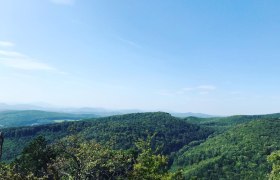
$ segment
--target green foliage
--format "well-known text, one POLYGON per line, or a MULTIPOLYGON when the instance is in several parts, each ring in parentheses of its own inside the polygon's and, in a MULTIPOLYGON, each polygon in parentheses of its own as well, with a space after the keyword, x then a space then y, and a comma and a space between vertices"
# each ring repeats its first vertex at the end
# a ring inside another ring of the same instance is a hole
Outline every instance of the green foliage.
POLYGON ((167 172, 167 157, 166 157, 162 155, 154 155, 151 146, 151 137, 147 137, 147 141, 141 140, 136 143, 136 146, 140 151, 141 152, 136 160, 137 162, 134 166, 133 176, 137 179, 160 179, 165 176, 166 176, 167 172))
POLYGON ((152 141, 152 147, 154 151, 156 147, 163 147, 159 150, 164 154, 170 154, 177 151, 185 145, 193 141, 206 139, 209 135, 213 133, 213 130, 208 128, 201 128, 200 126, 188 123, 183 120, 171 116, 170 114, 161 112, 154 113, 136 113, 132 114, 108 117, 95 120, 89 128, 82 132, 83 136, 87 139, 95 139, 97 142, 104 143, 111 141, 115 142, 114 147, 116 149, 128 149, 135 146, 135 142, 140 138, 145 140, 148 134, 154 134, 156 131, 156 134, 152 141))
POLYGON ((22 174, 26 176, 31 172, 35 174, 34 175, 38 177, 42 177, 46 175, 47 173, 47 164, 52 162, 52 158, 53 160, 56 156, 56 153, 48 146, 46 141, 44 137, 40 136, 36 138, 24 148, 22 153, 21 154, 14 162, 16 168, 16 172, 20 172, 22 174))
POLYGON ((183 120, 186 120, 188 122, 206 126, 215 127, 220 127, 229 128, 236 125, 245 123, 257 120, 266 119, 275 119, 280 118, 280 113, 275 113, 277 114, 258 115, 238 115, 226 117, 218 117, 204 118, 192 117, 188 117, 183 120))
POLYGON ((1 164, 0 165, 0 179, 7 180, 43 180, 47 179, 47 177, 43 177, 39 178, 35 177, 33 173, 31 172, 30 172, 26 175, 24 175, 15 171, 15 167, 11 165, 1 164))
POLYGON ((49 169, 51 170, 52 174, 55 174, 57 178, 61 179, 62 178, 81 180, 84 179, 122 179, 127 178, 128 173, 132 168, 133 159, 133 155, 127 151, 119 150, 113 150, 108 147, 99 144, 93 141, 89 141, 85 142, 78 136, 70 136, 65 138, 58 143, 54 145, 56 149, 58 149, 59 154, 55 160, 53 164, 49 165, 49 169))
POLYGON ((177 151, 185 145, 193 141, 198 141, 206 139, 214 131, 209 128, 203 128, 198 125, 188 123, 178 118, 175 118, 166 113, 157 112, 159 113, 140 113, 116 116, 88 120, 86 121, 70 122, 28 127, 3 129, 6 139, 4 146, 4 150, 3 159, 6 161, 10 161, 22 151, 23 147, 27 145, 31 140, 33 138, 39 135, 43 135, 50 142, 54 142, 55 140, 74 134, 70 129, 75 129, 75 133, 79 133, 81 137, 85 138, 87 140, 94 140, 101 144, 106 144, 110 141, 113 149, 122 149, 126 150, 131 148, 135 148, 135 142, 140 138, 145 139, 149 133, 150 134, 157 132, 156 136, 153 138, 152 145, 153 150, 157 147, 162 147, 158 153, 162 153, 167 155, 177 151))
POLYGON ((280 141, 280 119, 276 118, 279 114, 260 116, 234 116, 227 118, 209 118, 208 120, 195 118, 183 119, 175 118, 166 113, 156 112, 158 113, 139 113, 101 118, 82 121, 27 127, 3 129, 6 138, 4 145, 4 157, 10 160, 23 151, 13 163, 0 165, 0 179, 47 179, 142 179, 151 180, 158 179, 162 180, 199 179, 279 179, 280 165, 280 141), (218 129, 215 134, 210 126, 218 129), (263 117, 267 117, 267 119, 258 120, 263 117), (32 141, 35 136, 39 137, 32 141), (46 138, 40 137, 41 134, 46 138), (193 122, 198 124, 189 124, 193 122), (150 134, 154 134, 151 138, 150 134))
POLYGON ((177 155, 176 161, 173 166, 174 169, 183 167, 184 175, 188 180, 189 178, 208 179, 266 179, 271 169, 270 165, 267 163, 266 158, 272 152, 280 149, 280 119, 269 119, 267 120, 256 120, 245 124, 239 125, 229 130, 224 133, 208 139, 207 141, 197 146, 191 147, 181 151, 177 155))
POLYGON ((179 179, 183 177, 178 174, 168 172, 168 168, 167 166, 168 162, 168 158, 166 156, 162 155, 155 155, 151 147, 152 139, 154 137, 148 136, 147 140, 146 141, 142 140, 139 140, 136 144, 136 146, 140 152, 136 160, 136 162, 133 166, 133 170, 132 172, 131 179, 140 180, 160 180, 164 179, 168 180, 175 179, 179 179))
POLYGON ((184 178, 180 172, 174 173, 168 172, 167 163, 168 165, 167 156, 154 153, 151 147, 152 137, 149 136, 147 140, 139 140, 136 144, 140 154, 138 154, 132 151, 122 150, 114 150, 106 146, 101 145, 93 141, 86 141, 81 137, 77 135, 69 136, 50 146, 48 146, 44 138, 40 136, 33 140, 23 151, 19 158, 15 160, 15 162, 9 165, 1 164, 0 167, 0 178, 7 179, 30 179, 34 180, 41 179, 73 179, 77 180, 92 179, 98 179, 102 180, 113 179, 111 180, 120 179, 169 180, 175 179, 180 180, 184 178))
POLYGON ((4 134, 5 138, 5 142, 3 146, 3 155, 2 159, 6 162, 10 162, 11 161, 18 155, 19 155, 25 146, 32 141, 33 138, 41 135, 45 137, 48 142, 54 142, 57 140, 72 134, 74 133, 71 129, 75 129, 77 133, 85 129, 90 126, 90 122, 85 121, 81 121, 79 122, 68 122, 53 124, 44 125, 27 127, 11 128, 1 130, 4 134))
POLYGON ((274 152, 270 155, 269 155, 267 159, 270 164, 272 164, 272 170, 269 175, 269 179, 272 180, 279 180, 280 178, 280 151, 275 151, 277 152, 274 152))
POLYGON ((54 145, 58 150, 59 154, 53 164, 49 165, 49 168, 53 174, 55 174, 57 178, 78 179, 150 179, 164 179, 168 180, 175 179, 182 179, 181 173, 169 173, 167 165, 168 161, 166 156, 154 154, 151 147, 151 142, 152 138, 150 137, 146 140, 141 140, 136 143, 136 145, 140 153, 136 158, 134 151, 120 150, 112 150, 107 146, 103 146, 93 141, 84 141, 80 136, 69 136, 54 145))

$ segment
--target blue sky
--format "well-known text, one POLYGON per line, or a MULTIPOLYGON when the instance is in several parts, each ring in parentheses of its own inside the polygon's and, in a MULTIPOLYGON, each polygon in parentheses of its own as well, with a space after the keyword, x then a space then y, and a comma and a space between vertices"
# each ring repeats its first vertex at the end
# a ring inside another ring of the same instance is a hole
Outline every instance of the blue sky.
POLYGON ((258 114, 280 112, 280 51, 280 1, 258 0, 247 1, 241 0, 212 0, 193 1, 179 0, 172 1, 162 0, 106 0, 39 0, 0 0, 0 102, 11 103, 37 103, 42 102, 60 106, 83 107, 101 107, 113 109, 138 109, 150 111, 156 110, 186 112, 199 112, 222 115, 239 114, 258 114))

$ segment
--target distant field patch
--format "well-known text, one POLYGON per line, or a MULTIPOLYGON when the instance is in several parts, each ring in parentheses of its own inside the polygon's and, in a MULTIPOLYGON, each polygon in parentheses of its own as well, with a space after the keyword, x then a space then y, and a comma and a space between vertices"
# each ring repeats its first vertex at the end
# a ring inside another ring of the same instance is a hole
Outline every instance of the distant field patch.
POLYGON ((78 121, 80 120, 67 119, 61 119, 59 120, 55 120, 52 122, 59 123, 65 122, 68 121, 66 122, 73 121, 78 121))

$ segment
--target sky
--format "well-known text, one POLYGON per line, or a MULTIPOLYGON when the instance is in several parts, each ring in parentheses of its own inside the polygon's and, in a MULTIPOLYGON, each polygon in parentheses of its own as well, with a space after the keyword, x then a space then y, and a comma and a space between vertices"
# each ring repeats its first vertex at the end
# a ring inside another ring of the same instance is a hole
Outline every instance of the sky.
POLYGON ((100 107, 112 109, 136 109, 150 111, 197 112, 218 115, 249 114, 263 114, 280 112, 280 1, 246 0, 203 0, 199 1, 183 0, 117 0, 0 0, 0 102, 13 104, 20 103, 45 103, 63 107, 100 107))

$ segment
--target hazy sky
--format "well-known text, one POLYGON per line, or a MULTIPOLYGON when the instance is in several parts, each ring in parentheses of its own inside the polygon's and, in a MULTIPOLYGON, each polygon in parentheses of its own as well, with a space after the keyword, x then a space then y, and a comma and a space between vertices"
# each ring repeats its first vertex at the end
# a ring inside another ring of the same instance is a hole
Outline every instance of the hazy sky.
POLYGON ((260 0, 200 0, 68 0, 0 0, 0 102, 11 103, 31 103, 44 102, 56 105, 80 107, 88 106, 116 109, 167 110, 183 112, 199 112, 222 115, 237 114, 256 114, 280 112, 280 1, 260 0))

